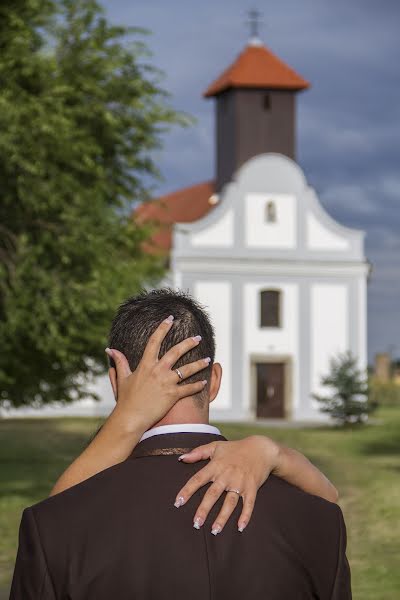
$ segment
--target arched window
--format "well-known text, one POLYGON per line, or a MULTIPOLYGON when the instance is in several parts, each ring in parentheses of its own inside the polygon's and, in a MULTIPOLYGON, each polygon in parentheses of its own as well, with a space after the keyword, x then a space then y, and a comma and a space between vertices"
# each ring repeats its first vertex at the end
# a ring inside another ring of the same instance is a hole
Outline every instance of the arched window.
POLYGON ((260 327, 281 327, 281 291, 269 289, 260 291, 260 327))
POLYGON ((276 205, 274 201, 271 200, 266 203, 265 210, 265 218, 266 222, 270 223, 274 223, 278 220, 277 219, 276 205))

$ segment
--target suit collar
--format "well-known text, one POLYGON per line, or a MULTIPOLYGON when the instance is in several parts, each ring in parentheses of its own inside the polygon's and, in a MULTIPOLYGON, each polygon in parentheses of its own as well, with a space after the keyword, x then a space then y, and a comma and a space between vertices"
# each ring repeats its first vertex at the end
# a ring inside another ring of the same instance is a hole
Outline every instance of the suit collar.
POLYGON ((138 443, 128 458, 135 458, 140 455, 144 451, 172 448, 181 448, 187 451, 201 445, 207 444, 216 441, 226 441, 225 437, 219 434, 195 432, 181 432, 177 433, 169 433, 150 437, 138 443))
POLYGON ((174 424, 164 425, 152 428, 145 432, 141 438, 140 442, 146 439, 155 435, 167 434, 174 433, 205 433, 212 434, 221 435, 220 430, 216 427, 209 424, 201 423, 185 423, 181 424, 174 424))

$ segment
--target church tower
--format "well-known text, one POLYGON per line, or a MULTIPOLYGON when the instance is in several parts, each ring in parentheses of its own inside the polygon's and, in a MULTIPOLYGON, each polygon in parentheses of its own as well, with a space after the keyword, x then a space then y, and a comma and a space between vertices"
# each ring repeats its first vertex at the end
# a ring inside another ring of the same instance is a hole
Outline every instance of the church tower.
POLYGON ((257 155, 268 152, 281 153, 295 160, 296 153, 296 93, 306 89, 311 85, 276 56, 256 37, 252 37, 245 48, 236 59, 203 93, 204 98, 215 98, 216 165, 215 170, 215 191, 219 192, 225 183, 230 181, 234 172, 249 159, 257 155))

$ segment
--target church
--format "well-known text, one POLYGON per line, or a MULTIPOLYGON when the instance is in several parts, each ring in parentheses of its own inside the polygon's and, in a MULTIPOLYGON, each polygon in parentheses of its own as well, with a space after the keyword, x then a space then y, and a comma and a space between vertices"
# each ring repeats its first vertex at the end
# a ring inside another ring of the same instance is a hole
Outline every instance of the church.
MULTIPOLYGON (((231 65, 209 85, 202 95, 215 104, 215 172, 212 180, 196 184, 144 203, 135 210, 133 218, 158 225, 151 241, 152 250, 165 254, 168 273, 160 284, 189 291, 205 306, 214 324, 216 336, 216 360, 222 364, 223 374, 220 392, 211 406, 211 418, 216 420, 249 421, 256 419, 281 419, 297 421, 325 420, 311 394, 321 392, 321 377, 328 373, 330 359, 349 349, 357 358, 361 368, 366 368, 366 287, 369 267, 364 254, 364 233, 339 224, 327 214, 296 160, 296 99, 310 84, 269 50, 257 37, 253 37, 231 65)), ((93 386, 102 399, 98 404, 89 399, 67 407, 42 409, 41 414, 78 414, 84 415, 109 414, 114 402, 107 377, 101 377, 93 386)))
POLYGON ((347 349, 357 356, 360 368, 366 368, 366 287, 369 267, 364 255, 364 232, 348 228, 334 221, 326 212, 296 161, 296 96, 310 84, 276 56, 257 38, 252 38, 236 59, 204 92, 204 97, 215 101, 215 176, 213 180, 179 190, 140 207, 136 217, 162 224, 152 241, 169 256, 169 273, 163 284, 190 291, 207 309, 215 326, 217 345, 216 360, 223 365, 223 377, 220 391, 212 406, 212 418, 220 420, 252 420, 257 418, 297 420, 319 420, 324 419, 311 395, 321 392, 321 379, 329 370, 329 360, 347 349))

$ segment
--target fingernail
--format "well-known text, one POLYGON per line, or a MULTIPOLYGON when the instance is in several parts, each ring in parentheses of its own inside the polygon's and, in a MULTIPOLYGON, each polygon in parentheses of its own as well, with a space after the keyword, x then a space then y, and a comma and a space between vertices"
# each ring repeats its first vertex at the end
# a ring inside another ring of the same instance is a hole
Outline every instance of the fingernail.
POLYGON ((239 523, 238 531, 242 533, 245 528, 247 524, 244 522, 240 522, 242 523, 239 523))
POLYGON ((165 320, 166 323, 172 323, 174 319, 174 316, 173 315, 169 315, 165 320))
POLYGON ((205 359, 204 357, 204 362, 207 364, 209 364, 211 360, 211 359, 210 357, 206 357, 205 359))
POLYGON ((202 518, 200 517, 196 517, 194 521, 193 526, 194 528, 199 530, 200 529, 204 522, 202 518))
POLYGON ((180 455, 178 458, 178 461, 180 461, 187 457, 188 456, 187 454, 182 454, 184 455, 180 455))
POLYGON ((107 354, 112 357, 113 355, 113 353, 111 349, 107 347, 106 349, 105 347, 105 350, 106 354, 107 354))
POLYGON ((201 341, 202 337, 199 335, 195 336, 193 338, 194 341, 201 341))
POLYGON ((215 536, 219 534, 222 530, 221 526, 220 525, 216 525, 211 531, 211 533, 215 536))
POLYGON ((203 385, 206 385, 207 381, 208 380, 202 380, 203 385))
POLYGON ((183 497, 181 496, 179 496, 174 504, 175 507, 177 508, 181 507, 184 503, 185 501, 183 497))

